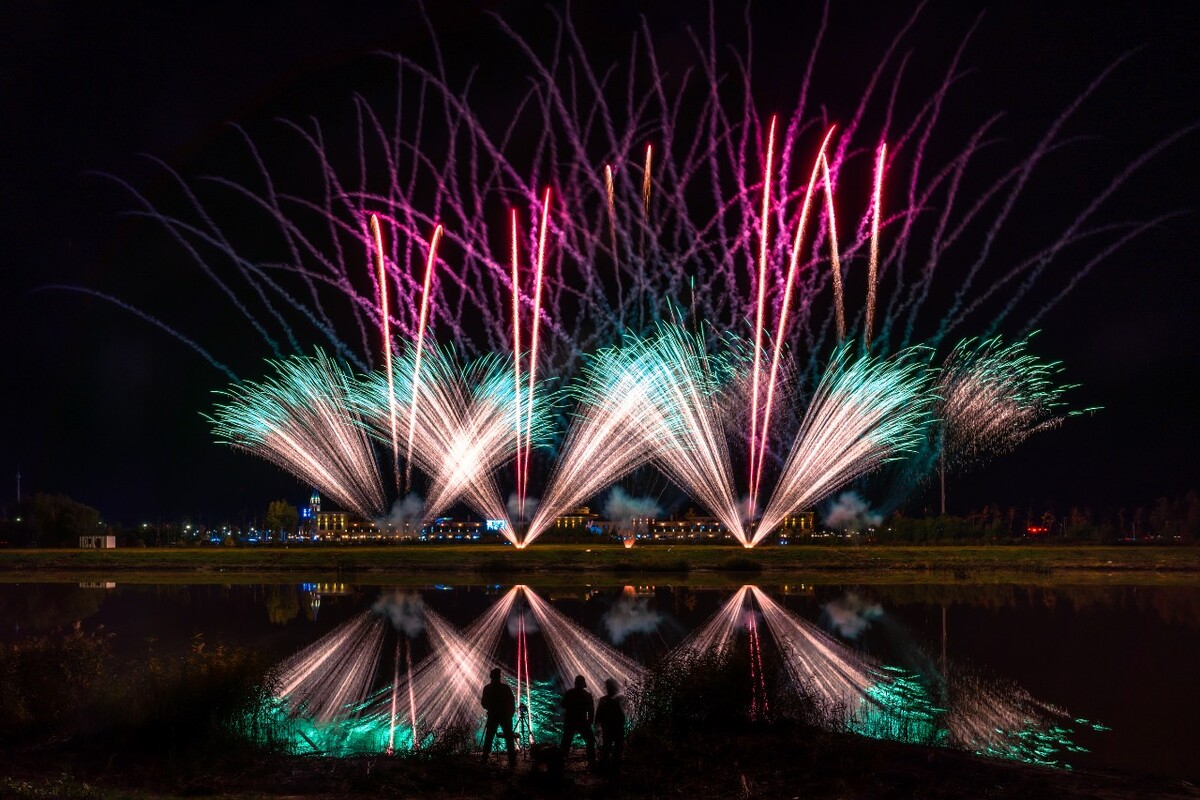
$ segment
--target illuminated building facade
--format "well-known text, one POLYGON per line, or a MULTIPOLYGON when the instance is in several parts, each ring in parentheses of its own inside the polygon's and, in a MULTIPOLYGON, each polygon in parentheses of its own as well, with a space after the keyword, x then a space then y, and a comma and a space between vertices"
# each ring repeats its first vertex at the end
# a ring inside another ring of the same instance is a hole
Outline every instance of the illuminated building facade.
POLYGON ((300 512, 300 533, 303 538, 313 539, 318 530, 317 518, 321 511, 321 499, 318 490, 314 487, 307 505, 301 507, 300 512))
POLYGON ((594 528, 596 532, 604 532, 615 524, 601 518, 598 514, 591 512, 590 507, 581 506, 566 514, 560 516, 555 519, 551 529, 556 531, 565 532, 586 533, 590 529, 594 528))

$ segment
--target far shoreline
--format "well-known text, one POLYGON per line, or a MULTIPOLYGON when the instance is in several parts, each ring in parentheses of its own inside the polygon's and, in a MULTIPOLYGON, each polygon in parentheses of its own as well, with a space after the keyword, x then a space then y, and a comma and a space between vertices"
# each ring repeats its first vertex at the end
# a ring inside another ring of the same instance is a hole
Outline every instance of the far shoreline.
POLYGON ((925 545, 767 545, 752 549, 724 545, 652 544, 626 549, 618 543, 578 544, 538 543, 520 552, 507 545, 483 544, 326 545, 88 549, 0 549, 0 582, 103 580, 221 583, 296 579, 337 580, 359 583, 423 583, 440 575, 510 583, 532 578, 550 583, 620 583, 625 576, 652 577, 664 583, 727 585, 808 576, 821 582, 1044 583, 1116 583, 1200 585, 1200 547, 1176 545, 1061 545, 1057 544, 925 545))

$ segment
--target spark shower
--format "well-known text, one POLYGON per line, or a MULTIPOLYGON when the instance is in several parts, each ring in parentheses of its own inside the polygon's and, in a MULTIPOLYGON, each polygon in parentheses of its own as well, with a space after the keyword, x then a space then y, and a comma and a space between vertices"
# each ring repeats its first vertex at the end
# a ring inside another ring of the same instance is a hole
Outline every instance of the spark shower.
MULTIPOLYGON (((630 334, 585 360, 580 377, 549 397, 538 380, 538 348, 551 190, 544 193, 537 240, 528 354, 523 352, 518 218, 512 213, 511 355, 492 355, 464 364, 453 351, 425 344, 431 283, 442 226, 436 226, 428 249, 416 337, 396 357, 390 325, 386 256, 378 217, 370 217, 379 277, 383 373, 358 377, 323 354, 275 364, 275 379, 233 386, 212 421, 222 440, 261 455, 315 486, 363 518, 381 518, 387 511, 386 494, 370 437, 390 448, 394 493, 412 490, 414 459, 431 482, 422 522, 461 499, 486 518, 501 520, 504 537, 521 549, 536 539, 560 516, 649 463, 714 515, 738 542, 753 548, 791 514, 808 507, 887 462, 917 451, 936 404, 927 347, 908 347, 889 357, 871 354, 886 144, 878 149, 872 204, 867 310, 861 343, 846 340, 844 297, 827 148, 835 132, 831 128, 818 149, 800 207, 775 335, 767 333, 769 213, 776 122, 772 120, 765 151, 757 304, 751 345, 732 335, 715 336, 703 322, 686 323, 681 309, 643 335, 630 334), (833 279, 837 344, 801 414, 799 388, 784 375, 788 314, 818 174, 822 174, 833 279), (574 405, 540 504, 529 512, 530 454, 536 442, 551 438, 546 409, 572 399, 574 405), (774 450, 771 425, 776 404, 791 406, 800 422, 793 442, 782 444, 774 489, 759 508, 768 451, 774 450), (743 441, 748 447, 748 493, 743 501, 736 492, 730 451, 743 441), (495 474, 510 459, 515 463, 515 515, 510 515, 495 474), (749 433, 738 431, 739 409, 749 407, 749 433), (402 488, 400 430, 407 430, 402 488)), ((1033 403, 1010 389, 1030 370, 1054 371, 1014 345, 984 362, 990 371, 955 385, 992 388, 977 401, 976 418, 997 420, 997 427, 1032 431, 1055 402, 1033 403)), ((1038 397, 1054 398, 1064 390, 1042 378, 1038 397)), ((947 374, 972 373, 956 350, 947 374)), ((968 412, 956 412, 954 431, 968 412)))
MULTIPOLYGON (((802 64, 795 103, 765 117, 756 109, 749 30, 731 61, 714 16, 692 33, 692 69, 662 63, 652 31, 636 30, 627 63, 600 65, 569 17, 556 17, 557 35, 531 41, 501 19, 498 27, 529 65, 530 86, 502 125, 476 110, 470 85, 459 88, 440 59, 431 67, 395 54, 396 102, 386 106, 356 98, 348 167, 329 125, 285 122, 307 158, 281 165, 247 133, 255 178, 190 181, 172 173, 183 205, 166 210, 135 194, 144 209, 220 289, 275 356, 274 378, 234 385, 213 418, 219 438, 269 458, 364 518, 379 518, 425 474, 425 518, 461 501, 490 518, 506 520, 506 535, 520 547, 534 540, 563 512, 644 465, 652 465, 712 514, 741 542, 752 546, 788 515, 895 459, 923 477, 968 449, 973 460, 991 442, 1007 446, 1062 417, 1059 385, 1025 393, 1022 375, 1057 373, 1057 365, 1017 357, 1028 332, 1094 266, 1158 220, 1116 224, 1100 219, 1107 201, 1140 167, 1188 131, 1171 134, 1120 168, 1058 232, 998 265, 997 248, 1041 166, 1068 142, 1067 125, 1120 62, 1097 74, 1008 168, 993 157, 999 114, 977 122, 948 160, 939 160, 947 110, 963 76, 967 35, 924 102, 906 111, 905 45, 920 11, 881 52, 848 114, 830 120, 818 98, 828 7, 802 64), (236 205, 279 250, 269 258, 243 243, 225 217, 236 205), (964 358, 965 335, 983 335, 997 358, 964 358), (1055 285, 1049 267, 1069 253, 1077 269, 1055 285), (963 430, 964 418, 1008 429, 980 437, 963 430), (532 455, 547 448, 555 453, 543 486, 532 455), (987 387, 980 399, 943 396, 951 387, 987 387), (287 176, 308 170, 315 180, 293 191, 287 176), (1005 345, 994 338, 1005 328, 1021 331, 1005 345)), ((214 364, 234 375, 217 357, 180 334, 214 364)))

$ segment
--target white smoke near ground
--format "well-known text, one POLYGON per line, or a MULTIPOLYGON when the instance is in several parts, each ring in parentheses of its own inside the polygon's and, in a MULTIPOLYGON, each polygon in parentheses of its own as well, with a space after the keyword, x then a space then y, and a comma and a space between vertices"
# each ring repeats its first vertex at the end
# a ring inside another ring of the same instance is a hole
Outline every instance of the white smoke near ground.
POLYGON ((869 603, 853 592, 849 592, 844 597, 824 605, 823 610, 829 626, 845 639, 855 639, 871 626, 873 620, 880 618, 884 614, 881 606, 876 603, 869 603))
POLYGON ((741 499, 738 505, 739 516, 740 520, 743 524, 751 522, 758 517, 756 506, 752 506, 750 496, 745 494, 741 499))
POLYGON ((521 519, 527 521, 532 519, 537 508, 539 502, 538 498, 528 496, 525 498, 523 514, 516 493, 511 493, 506 504, 509 517, 514 520, 521 519))
POLYGON ((872 511, 866 500, 855 491, 848 491, 841 494, 830 506, 824 514, 824 522, 827 527, 834 530, 853 531, 860 531, 868 528, 877 527, 882 521, 882 516, 876 512, 872 511))
POLYGON ((387 528, 400 529, 410 526, 415 529, 420 527, 423 521, 424 507, 424 500, 413 492, 406 496, 398 499, 394 502, 390 511, 386 516, 377 518, 373 521, 379 529, 387 528))
POLYGON ((613 644, 619 645, 630 635, 636 633, 653 633, 662 621, 664 616, 649 608, 648 598, 642 598, 623 596, 603 615, 603 622, 608 632, 609 637, 613 644))
POLYGON ((601 508, 605 518, 611 521, 619 523, 622 527, 628 527, 634 519, 657 518, 664 512, 655 498, 649 496, 641 497, 635 497, 630 495, 618 486, 614 486, 601 508))
POLYGON ((510 615, 507 620, 506 625, 509 636, 515 638, 517 637, 520 629, 519 624, 522 619, 524 619, 524 630, 527 635, 539 632, 539 628, 535 617, 527 611, 520 611, 510 615))
POLYGON ((375 612, 388 617, 397 631, 402 632, 410 638, 414 638, 423 632, 425 625, 425 607, 424 602, 420 595, 412 592, 396 592, 380 597, 372 607, 375 612))

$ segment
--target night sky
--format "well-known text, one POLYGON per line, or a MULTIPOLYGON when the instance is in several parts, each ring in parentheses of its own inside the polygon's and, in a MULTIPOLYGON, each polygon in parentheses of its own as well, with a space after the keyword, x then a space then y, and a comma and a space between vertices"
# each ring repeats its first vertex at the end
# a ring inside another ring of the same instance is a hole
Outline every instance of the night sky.
MULTIPOLYGON (((7 360, 0 389, 0 505, 13 500, 19 468, 25 492, 60 492, 99 508, 108 519, 129 523, 190 517, 242 521, 279 496, 302 501, 307 489, 271 466, 212 443, 202 413, 227 379, 179 342, 114 305, 82 295, 38 289, 49 284, 76 284, 119 297, 175 326, 249 377, 269 351, 234 319, 235 312, 181 252, 143 246, 153 224, 123 215, 137 205, 107 174, 156 199, 168 187, 145 156, 159 157, 183 174, 238 172, 236 122, 270 145, 275 117, 332 119, 351 113, 353 91, 387 91, 392 72, 375 53, 384 50, 431 58, 427 29, 416 4, 301 2, 118 5, 7 2, 0 11, 0 158, 5 190, 0 201, 0 344, 7 360)), ((1065 379, 1083 384, 1070 400, 1105 410, 1035 437, 1016 451, 951 482, 952 511, 990 503, 1019 507, 1132 507, 1200 487, 1195 370, 1200 346, 1200 274, 1195 245, 1200 196, 1200 135, 1190 135, 1139 172, 1109 205, 1105 219, 1136 220, 1185 211, 1102 263, 1042 324, 1035 351, 1066 363, 1065 379)), ((905 42, 914 51, 909 85, 933 80, 981 13, 963 62, 974 70, 947 102, 946 117, 973 126, 994 111, 1005 111, 998 135, 1026 144, 1110 62, 1128 52, 1130 57, 1069 124, 1077 141, 1037 175, 1031 202, 1046 208, 1061 229, 1097 186, 1154 142, 1200 119, 1200 5, 1133 2, 1036 4, 933 2, 925 8, 905 42)), ((487 11, 495 11, 533 38, 551 25, 540 2, 496 2, 484 4, 432 3, 431 15, 453 77, 477 66, 488 107, 501 110, 526 87, 524 65, 487 11)), ((863 76, 912 10, 892 7, 877 15, 836 3, 815 89, 835 118, 853 108, 863 76), (839 96, 840 75, 852 91, 839 96)), ((754 103, 765 114, 787 99, 821 9, 819 3, 763 3, 750 8, 756 38, 754 103)), ((595 54, 621 57, 639 17, 636 3, 579 3, 574 18, 595 54)), ((680 20, 655 5, 647 20, 666 53, 687 53, 686 23, 703 24, 704 11, 680 20)), ((1002 234, 1013 241, 1042 232, 1035 213, 1002 234)), ((1077 266, 1068 259, 1052 267, 1056 287, 1066 282, 1077 266)))

